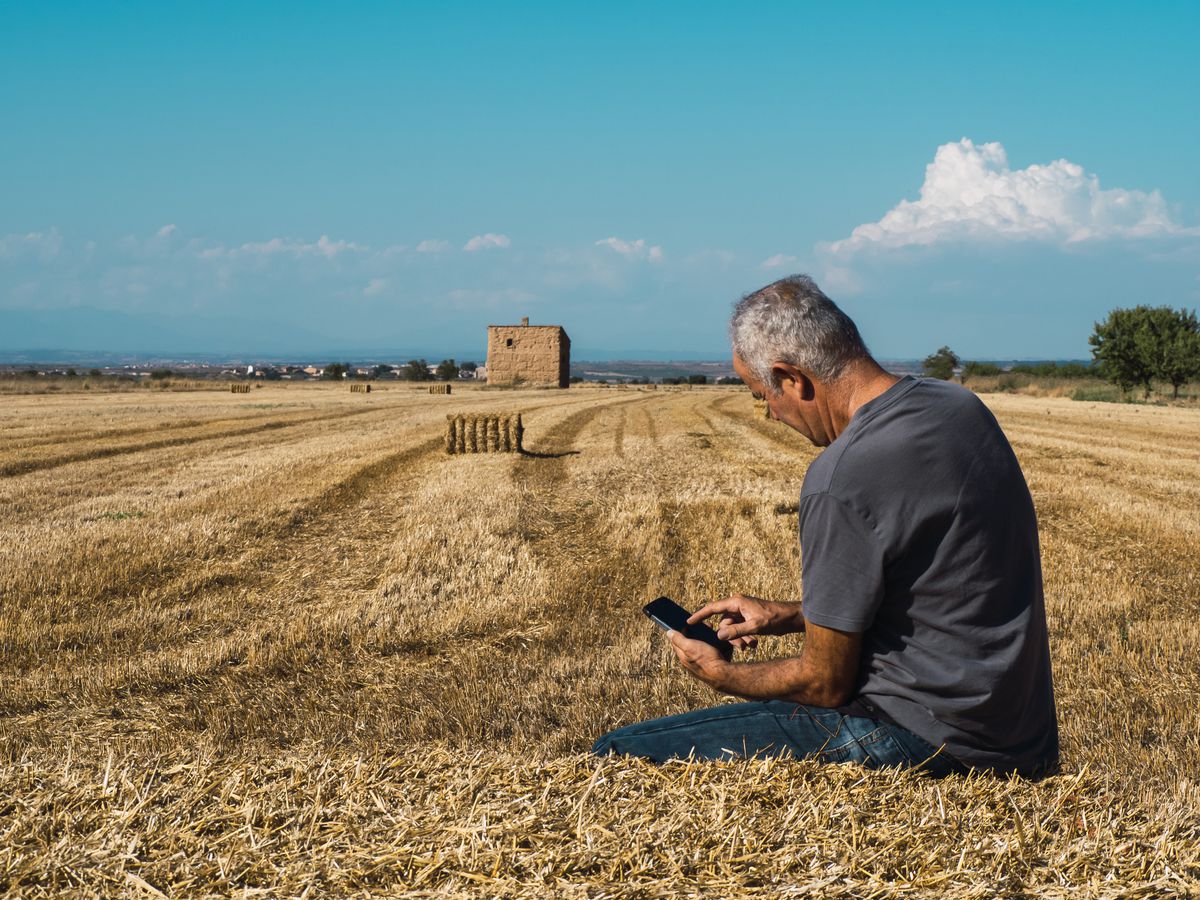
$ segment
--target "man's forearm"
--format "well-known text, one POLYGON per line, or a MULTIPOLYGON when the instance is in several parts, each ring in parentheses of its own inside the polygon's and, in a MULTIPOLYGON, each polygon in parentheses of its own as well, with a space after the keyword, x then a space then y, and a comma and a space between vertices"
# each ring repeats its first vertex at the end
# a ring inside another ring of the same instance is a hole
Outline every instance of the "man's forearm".
POLYGON ((709 683, 721 692, 751 700, 784 700, 821 707, 836 707, 846 702, 849 698, 844 690, 839 689, 813 671, 802 656, 758 662, 729 663, 725 666, 719 679, 709 683))

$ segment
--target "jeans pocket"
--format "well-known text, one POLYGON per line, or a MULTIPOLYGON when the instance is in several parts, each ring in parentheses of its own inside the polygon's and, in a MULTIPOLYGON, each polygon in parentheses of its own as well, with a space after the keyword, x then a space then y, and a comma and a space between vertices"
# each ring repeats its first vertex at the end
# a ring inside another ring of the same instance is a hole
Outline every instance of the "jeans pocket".
POLYGON ((900 767, 911 768, 916 762, 903 744, 896 740, 888 726, 882 725, 858 741, 867 756, 862 763, 869 768, 900 767))

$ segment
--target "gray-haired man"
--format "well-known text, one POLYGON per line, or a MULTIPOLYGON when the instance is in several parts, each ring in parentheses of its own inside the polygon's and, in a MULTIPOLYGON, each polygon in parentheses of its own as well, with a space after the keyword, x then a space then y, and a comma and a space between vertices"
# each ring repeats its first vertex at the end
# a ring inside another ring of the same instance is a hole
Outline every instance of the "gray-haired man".
POLYGON ((805 647, 799 656, 756 662, 727 662, 710 645, 670 632, 672 646, 687 671, 720 692, 751 700, 627 726, 601 737, 593 751, 623 753, 658 760, 780 754, 873 766, 920 767, 938 776, 972 768, 1039 776, 1055 767, 1058 739, 1043 599, 1039 544, 1032 500, 1015 456, 994 417, 970 391, 944 382, 891 375, 870 356, 853 322, 807 276, 792 276, 746 296, 737 304, 730 324, 735 369, 757 397, 765 398, 772 415, 826 450, 808 467, 800 496, 803 603, 777 602, 737 594, 699 609, 692 622, 719 615, 719 635, 745 650, 761 636, 805 631, 805 647))

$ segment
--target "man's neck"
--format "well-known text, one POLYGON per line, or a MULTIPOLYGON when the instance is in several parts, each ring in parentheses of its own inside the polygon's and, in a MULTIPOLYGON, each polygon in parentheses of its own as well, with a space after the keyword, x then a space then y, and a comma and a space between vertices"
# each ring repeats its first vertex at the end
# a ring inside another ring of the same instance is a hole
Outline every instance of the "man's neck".
POLYGON ((835 384, 830 386, 829 407, 833 416, 835 433, 839 435, 844 431, 858 409, 884 393, 899 381, 899 377, 883 369, 874 359, 866 358, 849 364, 835 384))

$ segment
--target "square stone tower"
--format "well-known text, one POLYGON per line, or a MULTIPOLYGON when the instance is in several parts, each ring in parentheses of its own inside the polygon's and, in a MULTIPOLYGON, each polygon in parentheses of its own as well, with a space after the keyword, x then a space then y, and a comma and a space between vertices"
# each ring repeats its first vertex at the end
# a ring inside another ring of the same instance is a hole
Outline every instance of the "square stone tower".
POLYGON ((526 384, 532 386, 553 386, 566 389, 569 384, 570 340, 562 326, 530 326, 525 317, 519 326, 488 325, 487 381, 489 385, 503 385, 526 384))

